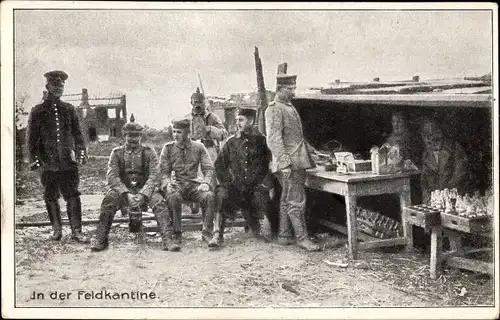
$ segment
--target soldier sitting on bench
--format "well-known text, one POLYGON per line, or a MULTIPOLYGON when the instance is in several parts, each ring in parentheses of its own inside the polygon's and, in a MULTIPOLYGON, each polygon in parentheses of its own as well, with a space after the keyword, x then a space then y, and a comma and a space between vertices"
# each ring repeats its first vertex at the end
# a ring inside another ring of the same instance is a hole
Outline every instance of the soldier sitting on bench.
POLYGON ((212 162, 205 147, 201 142, 193 141, 189 138, 190 133, 191 121, 188 119, 173 121, 173 137, 176 140, 165 144, 162 150, 160 158, 160 170, 161 184, 160 189, 164 194, 169 210, 172 216, 173 230, 169 230, 169 234, 173 233, 175 245, 179 246, 181 242, 181 210, 182 201, 187 200, 200 203, 203 219, 202 240, 207 242, 211 240, 214 225, 213 204, 213 185, 214 167, 212 162), (200 165, 204 177, 200 180, 198 177, 198 169, 200 165))
POLYGON ((101 204, 100 220, 97 228, 96 237, 92 240, 91 251, 104 251, 108 246, 108 236, 116 211, 126 206, 140 210, 149 205, 152 209, 158 224, 162 238, 162 250, 168 250, 167 225, 168 212, 162 196, 156 191, 159 168, 158 158, 154 149, 141 144, 143 126, 133 121, 135 116, 131 115, 130 121, 123 126, 122 131, 125 136, 125 145, 112 150, 108 164, 107 181, 110 189, 105 196, 101 204))

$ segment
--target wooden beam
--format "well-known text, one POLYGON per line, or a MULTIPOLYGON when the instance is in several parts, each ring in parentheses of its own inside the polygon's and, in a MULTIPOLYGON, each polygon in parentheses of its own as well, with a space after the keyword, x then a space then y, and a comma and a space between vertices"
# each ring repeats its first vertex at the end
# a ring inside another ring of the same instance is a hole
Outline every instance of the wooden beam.
POLYGON ((434 107, 467 107, 492 108, 492 94, 449 94, 445 95, 441 94, 420 94, 416 95, 406 94, 385 94, 375 95, 363 94, 341 95, 315 94, 298 94, 295 99, 318 100, 349 104, 366 104, 389 105, 413 106, 434 107))
MULTIPOLYGON (((324 219, 318 218, 312 218, 311 221, 312 222, 317 224, 331 229, 346 235, 348 234, 347 227, 340 225, 324 219)), ((377 239, 378 238, 372 237, 363 233, 358 232, 358 239, 362 240, 363 241, 369 241, 377 239)))
POLYGON ((479 260, 463 258, 464 257, 448 257, 446 264, 451 267, 482 273, 494 275, 494 270, 493 263, 484 262, 479 260))
MULTIPOLYGON (((202 229, 203 223, 201 222, 199 223, 192 223, 182 224, 182 230, 185 231, 198 231, 202 229)), ((228 221, 227 220, 225 228, 232 227, 245 227, 247 222, 243 219, 237 219, 233 221, 228 221)), ((152 226, 150 227, 144 227, 143 230, 145 232, 159 232, 159 228, 156 226, 152 226)))
POLYGON ((280 64, 279 64, 277 69, 277 73, 278 75, 281 74, 287 74, 287 63, 285 62, 280 64))
POLYGON ((398 237, 400 238, 383 239, 379 239, 371 241, 363 242, 358 244, 358 249, 371 249, 384 247, 388 247, 400 245, 406 245, 407 243, 407 239, 403 237, 398 237))
MULTIPOLYGON (((50 226, 52 225, 50 221, 39 221, 35 222, 17 222, 15 225, 16 229, 26 228, 27 227, 39 227, 50 226)), ((184 214, 180 217, 184 220, 186 219, 190 220, 201 219, 203 215, 199 214, 184 214)), ((99 219, 87 219, 82 221, 82 225, 94 225, 99 223, 99 219)), ((129 217, 124 217, 122 218, 117 218, 113 219, 113 223, 129 223, 129 217)), ((157 219, 152 215, 146 215, 148 216, 143 216, 142 221, 152 221, 157 219)), ((69 225, 69 219, 62 219, 62 225, 69 225)))

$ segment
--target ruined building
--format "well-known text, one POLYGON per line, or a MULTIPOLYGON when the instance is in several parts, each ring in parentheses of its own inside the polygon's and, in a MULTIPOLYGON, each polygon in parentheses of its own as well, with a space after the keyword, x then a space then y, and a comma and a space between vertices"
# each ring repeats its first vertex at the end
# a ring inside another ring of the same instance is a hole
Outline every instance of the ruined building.
MULTIPOLYGON (((89 98, 88 91, 84 88, 81 93, 63 95, 61 99, 74 105, 81 122, 82 129, 85 133, 87 141, 104 141, 122 137, 121 128, 127 122, 126 94, 111 94, 110 96, 101 98, 97 97, 89 98)), ((44 91, 44 99, 46 93, 44 91)))

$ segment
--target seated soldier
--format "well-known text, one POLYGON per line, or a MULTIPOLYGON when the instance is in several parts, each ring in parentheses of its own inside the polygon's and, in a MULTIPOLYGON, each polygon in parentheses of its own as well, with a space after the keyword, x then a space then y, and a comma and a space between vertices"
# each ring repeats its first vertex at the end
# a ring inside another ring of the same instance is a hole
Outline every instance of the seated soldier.
POLYGON ((107 181, 110 188, 101 203, 100 219, 95 238, 92 240, 91 251, 102 251, 108 247, 108 236, 116 211, 126 206, 137 207, 151 206, 158 224, 162 238, 162 250, 168 250, 167 227, 168 211, 161 195, 156 191, 159 168, 159 164, 155 150, 149 147, 141 145, 141 140, 143 127, 139 123, 135 123, 134 116, 131 115, 130 121, 123 126, 122 131, 125 136, 125 146, 118 147, 112 150, 108 164, 107 181))
POLYGON ((210 241, 213 229, 213 187, 211 183, 213 180, 214 168, 207 151, 204 145, 190 139, 190 120, 184 119, 185 120, 174 121, 172 130, 174 141, 165 144, 162 150, 160 158, 160 176, 161 182, 160 189, 165 197, 172 218, 173 230, 171 230, 172 225, 169 224, 169 234, 173 232, 175 246, 179 246, 181 242, 181 201, 187 200, 199 203, 201 207, 203 220, 202 241, 210 241), (200 165, 203 175, 203 179, 198 179, 198 169, 200 165))
MULTIPOLYGON (((254 127, 256 115, 256 110, 243 108, 238 110, 236 118, 236 124, 238 131, 226 141, 215 163, 215 168, 219 184, 215 193, 215 221, 214 236, 208 247, 217 247, 223 242, 223 238, 226 215, 234 212, 237 207, 241 208, 244 217, 253 234, 259 237, 261 229, 259 219, 263 214, 268 215, 270 203, 269 188, 264 180, 270 177, 269 164, 271 160, 271 155, 266 143, 266 138, 254 127)), ((271 231, 267 230, 266 235, 270 236, 271 231)))
POLYGON ((467 156, 462 146, 457 142, 446 136, 438 123, 432 119, 427 118, 422 121, 421 134, 424 144, 424 149, 422 157, 422 168, 421 179, 422 185, 423 203, 427 203, 430 198, 430 193, 435 190, 439 190, 457 188, 459 193, 462 194, 468 190, 468 177, 469 173, 467 156))

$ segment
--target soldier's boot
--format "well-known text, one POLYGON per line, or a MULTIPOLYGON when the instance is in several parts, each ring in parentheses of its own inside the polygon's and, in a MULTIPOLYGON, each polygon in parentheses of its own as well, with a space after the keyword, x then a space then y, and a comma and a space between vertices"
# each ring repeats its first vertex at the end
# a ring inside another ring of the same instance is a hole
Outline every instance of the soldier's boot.
POLYGON ((280 210, 279 225, 279 231, 278 236, 277 243, 281 245, 290 245, 295 243, 295 240, 293 239, 292 230, 292 226, 289 218, 286 212, 286 210, 282 209, 280 210))
POLYGON ((153 212, 157 221, 161 236, 162 240, 162 250, 167 251, 180 251, 180 246, 176 244, 172 241, 172 232, 169 226, 169 217, 168 210, 165 206, 157 205, 153 210, 153 212))
POLYGON ((121 211, 121 216, 124 217, 128 217, 130 214, 130 208, 127 206, 123 206, 120 211, 121 211))
POLYGON ((109 234, 113 220, 115 212, 111 210, 101 209, 99 221, 95 238, 91 242, 91 251, 96 251, 94 252, 102 251, 108 248, 109 244, 109 234))
POLYGON ((225 218, 223 213, 216 212, 215 216, 214 227, 214 234, 211 240, 209 241, 208 246, 212 248, 221 246, 224 241, 225 218))
POLYGON ((80 243, 89 243, 90 239, 82 234, 82 223, 81 219, 82 217, 81 205, 81 201, 79 196, 75 197, 72 197, 67 200, 67 212, 71 227, 72 234, 71 237, 74 240, 80 243))
POLYGON ((56 201, 46 201, 46 207, 51 225, 52 225, 53 233, 49 238, 50 240, 57 241, 61 240, 62 236, 62 223, 59 203, 56 199, 56 201))
POLYGON ((214 213, 213 208, 201 207, 202 213, 202 241, 208 243, 212 239, 214 227, 214 213))
POLYGON ((297 240, 297 245, 302 248, 310 252, 315 251, 319 251, 321 246, 311 241, 308 237, 305 220, 301 212, 297 211, 292 211, 289 216, 294 229, 297 240))
POLYGON ((259 239, 257 240, 267 241, 266 237, 262 234, 262 230, 260 220, 259 218, 255 216, 250 213, 248 216, 248 224, 254 238, 259 239))
POLYGON ((265 240, 265 241, 270 242, 273 240, 273 234, 271 224, 267 216, 264 216, 261 229, 261 234, 265 240))

